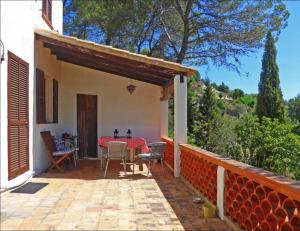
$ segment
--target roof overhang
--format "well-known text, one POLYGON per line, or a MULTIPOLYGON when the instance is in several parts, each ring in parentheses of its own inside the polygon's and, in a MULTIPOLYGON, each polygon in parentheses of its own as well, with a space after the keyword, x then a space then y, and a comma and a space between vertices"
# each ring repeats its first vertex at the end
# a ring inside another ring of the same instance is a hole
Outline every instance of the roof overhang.
POLYGON ((82 40, 72 37, 58 34, 58 33, 50 31, 37 29, 39 30, 35 30, 35 38, 40 41, 42 41, 44 47, 50 49, 52 54, 56 56, 58 60, 106 72, 120 76, 137 80, 165 87, 173 83, 174 76, 177 75, 193 76, 197 71, 191 68, 186 67, 180 64, 138 54, 104 45, 97 44, 93 42, 82 40))

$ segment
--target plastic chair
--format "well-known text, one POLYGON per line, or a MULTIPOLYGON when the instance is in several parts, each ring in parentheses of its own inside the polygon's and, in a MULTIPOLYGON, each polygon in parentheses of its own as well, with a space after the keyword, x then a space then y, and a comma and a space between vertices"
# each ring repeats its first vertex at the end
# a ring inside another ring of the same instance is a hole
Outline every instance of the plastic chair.
MULTIPOLYGON (((155 142, 148 144, 150 151, 151 152, 147 153, 138 154, 136 160, 143 160, 148 161, 148 167, 147 176, 148 176, 150 171, 151 165, 151 161, 156 160, 160 160, 162 168, 163 168, 164 155, 166 144, 166 142, 155 142)), ((133 175, 134 173, 134 164, 133 166, 133 175)))
POLYGON ((100 160, 100 170, 104 169, 103 168, 103 159, 106 158, 107 158, 107 154, 108 150, 107 147, 101 146, 103 145, 98 144, 98 151, 97 149, 98 153, 98 157, 100 160))
POLYGON ((126 163, 127 149, 127 144, 126 142, 114 141, 110 141, 108 142, 107 143, 107 151, 108 149, 107 155, 107 159, 106 166, 104 174, 104 178, 106 177, 107 169, 108 169, 109 161, 113 159, 120 159, 123 161, 124 171, 126 176, 126 163))

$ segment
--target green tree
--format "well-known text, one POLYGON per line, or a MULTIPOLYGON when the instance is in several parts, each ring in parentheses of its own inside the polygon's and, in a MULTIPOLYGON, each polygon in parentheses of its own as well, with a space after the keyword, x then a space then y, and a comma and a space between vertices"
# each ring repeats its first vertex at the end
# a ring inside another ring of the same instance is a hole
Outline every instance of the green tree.
POLYGON ((292 133, 293 125, 288 123, 281 123, 278 119, 273 120, 264 117, 261 124, 262 138, 261 156, 264 160, 263 167, 272 171, 294 178, 299 179, 300 175, 300 146, 299 137, 292 133))
POLYGON ((260 121, 258 117, 249 114, 240 119, 234 130, 236 135, 236 141, 229 142, 226 147, 226 155, 232 158, 245 163, 270 170, 277 173, 296 179, 300 179, 300 170, 299 166, 300 162, 300 147, 299 136, 292 133, 293 124, 283 123, 276 119, 264 117, 260 121))
POLYGON ((200 79, 200 77, 201 76, 197 75, 196 76, 188 78, 188 82, 187 85, 188 89, 187 96, 187 121, 188 131, 188 135, 191 136, 193 132, 193 128, 195 125, 195 118, 194 118, 197 113, 198 109, 199 99, 198 95, 199 91, 198 86, 197 84, 200 79))
MULTIPOLYGON (((205 86, 212 85, 213 84, 213 82, 211 82, 211 80, 207 77, 205 79, 202 80, 205 86)), ((215 84, 215 83, 214 83, 215 84)))
POLYGON ((169 99, 168 104, 169 109, 168 112, 168 137, 173 138, 174 138, 174 98, 170 98, 172 99, 169 99))
POLYGON ((245 95, 243 90, 239 89, 235 89, 231 91, 229 95, 231 97, 234 99, 236 99, 240 97, 243 97, 245 95))
POLYGON ((275 46, 275 42, 271 32, 270 30, 267 35, 266 40, 265 48, 262 63, 262 69, 260 77, 259 88, 259 92, 257 98, 256 112, 260 120, 263 116, 271 118, 277 118, 282 121, 284 120, 284 103, 280 86, 279 73, 278 67, 276 63, 276 54, 277 54, 275 46))
POLYGON ((231 143, 236 142, 236 135, 234 131, 234 129, 239 120, 234 117, 232 117, 225 114, 224 116, 217 116, 216 120, 215 121, 215 125, 216 129, 213 129, 209 134, 208 140, 208 144, 207 146, 211 152, 217 153, 221 155, 226 155, 227 147, 228 143, 231 143))
POLYGON ((259 120, 256 116, 250 114, 243 117, 239 121, 239 122, 234 129, 237 138, 236 141, 230 141, 227 145, 227 154, 232 158, 245 163, 256 166, 262 167, 262 159, 258 151, 259 146, 260 148, 262 134, 261 134, 259 120))
POLYGON ((215 89, 219 88, 218 87, 217 83, 213 82, 212 81, 211 86, 215 89))
POLYGON ((277 0, 263 1, 231 1, 169 0, 130 0, 126 1, 116 0, 69 0, 65 5, 64 24, 66 34, 72 35, 121 48, 126 49, 151 56, 160 57, 179 63, 186 63, 200 65, 206 64, 210 61, 217 66, 223 66, 239 71, 239 57, 254 51, 262 46, 262 41, 269 29, 278 33, 286 27, 289 14, 283 2, 277 0), (78 27, 83 27, 83 33, 78 27))
POLYGON ((298 121, 299 125, 300 123, 300 94, 299 94, 294 98, 290 99, 288 102, 288 113, 289 117, 293 120, 298 121))
POLYGON ((231 116, 239 118, 248 113, 249 109, 250 108, 246 105, 239 102, 235 102, 231 104, 226 108, 226 114, 231 116))
POLYGON ((194 134, 195 144, 202 147, 203 148, 210 150, 208 137, 209 137, 211 132, 216 129, 216 123, 218 116, 217 104, 216 95, 211 85, 208 85, 205 90, 204 94, 203 95, 199 100, 199 104, 198 115, 195 122, 194 129, 194 134))
POLYGON ((248 106, 252 108, 254 108, 256 101, 256 97, 253 95, 246 95, 242 97, 241 97, 236 100, 236 103, 240 103, 248 106))
POLYGON ((218 86, 217 90, 225 93, 229 93, 230 92, 230 88, 223 82, 218 86))

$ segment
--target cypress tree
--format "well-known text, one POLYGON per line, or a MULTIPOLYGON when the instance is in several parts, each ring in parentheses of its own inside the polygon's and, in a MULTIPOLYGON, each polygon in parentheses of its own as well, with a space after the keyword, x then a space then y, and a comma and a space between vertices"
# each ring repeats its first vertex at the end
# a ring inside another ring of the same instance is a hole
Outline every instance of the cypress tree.
POLYGON ((271 118, 276 118, 282 121, 284 120, 284 103, 281 90, 280 88, 279 71, 278 67, 276 63, 276 58, 277 52, 275 46, 275 42, 272 35, 270 31, 267 33, 265 48, 262 61, 262 70, 260 76, 260 81, 258 86, 259 92, 257 98, 256 112, 260 120, 263 116, 271 118))

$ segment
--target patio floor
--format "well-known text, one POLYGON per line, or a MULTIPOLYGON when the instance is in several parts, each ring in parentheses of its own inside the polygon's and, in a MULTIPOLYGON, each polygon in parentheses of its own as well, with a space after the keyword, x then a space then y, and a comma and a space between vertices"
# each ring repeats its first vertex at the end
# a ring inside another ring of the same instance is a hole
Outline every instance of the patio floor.
POLYGON ((122 167, 118 161, 113 162, 109 167, 107 178, 103 179, 103 173, 99 170, 100 162, 93 160, 85 160, 80 162, 80 168, 61 173, 55 170, 43 174, 30 180, 30 182, 43 183, 49 183, 34 194, 15 193, 7 192, 1 195, 1 230, 26 230, 84 230, 94 230, 98 229, 105 230, 111 229, 118 230, 216 230, 231 230, 227 225, 218 218, 210 219, 203 218, 201 205, 192 204, 193 192, 179 179, 175 179, 172 174, 166 167, 162 170, 159 164, 152 169, 153 177, 146 178, 147 169, 144 164, 144 171, 139 171, 138 165, 133 176, 128 164, 128 173, 125 177, 122 167))

